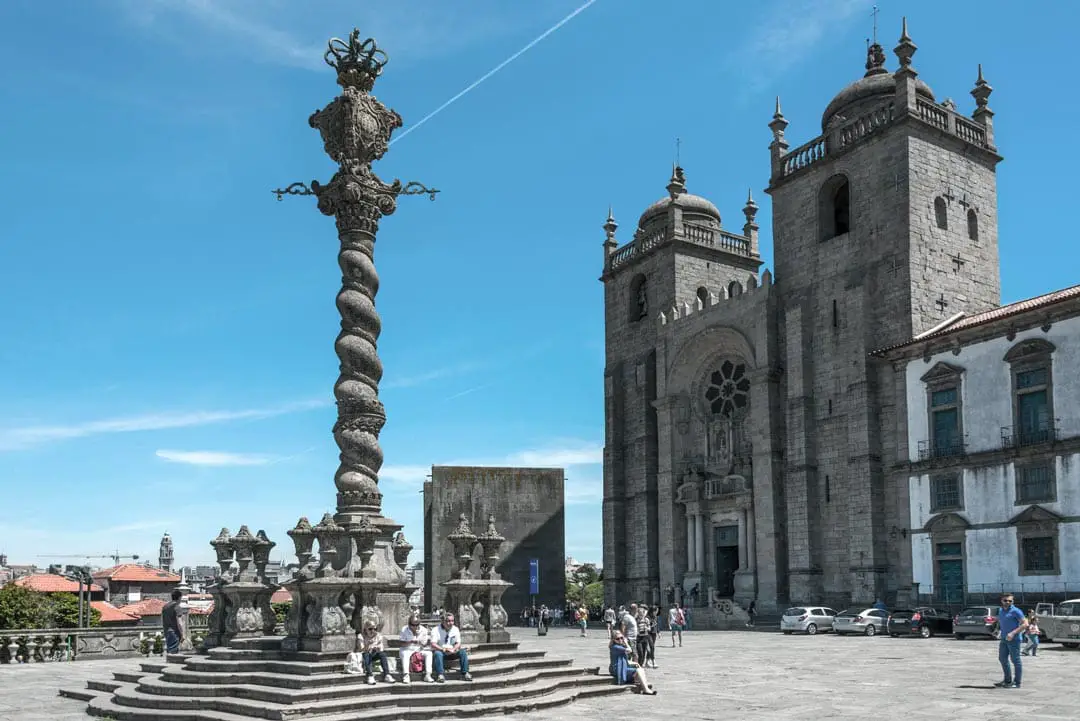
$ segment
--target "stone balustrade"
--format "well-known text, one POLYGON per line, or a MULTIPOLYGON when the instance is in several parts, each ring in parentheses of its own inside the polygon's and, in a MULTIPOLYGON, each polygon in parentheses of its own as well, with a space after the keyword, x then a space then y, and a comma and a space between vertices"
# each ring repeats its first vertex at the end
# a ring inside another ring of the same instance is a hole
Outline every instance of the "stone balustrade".
POLYGON ((0 630, 0 664, 38 663, 96 659, 108 657, 130 657, 145 656, 163 653, 164 642, 162 632, 138 627, 7 630, 0 630))

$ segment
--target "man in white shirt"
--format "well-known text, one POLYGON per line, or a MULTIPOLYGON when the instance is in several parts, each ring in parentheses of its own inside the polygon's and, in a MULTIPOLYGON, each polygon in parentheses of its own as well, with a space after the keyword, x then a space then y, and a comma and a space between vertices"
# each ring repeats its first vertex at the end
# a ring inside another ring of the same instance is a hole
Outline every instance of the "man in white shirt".
POLYGON ((636 616, 638 608, 636 604, 631 604, 628 610, 624 608, 620 621, 622 634, 626 640, 630 644, 629 648, 633 651, 636 647, 636 643, 638 635, 638 626, 636 620, 636 616))
POLYGON ((403 628, 400 634, 400 639, 403 643, 400 649, 399 666, 404 684, 410 684, 410 662, 414 653, 420 653, 423 659, 424 669, 424 681, 429 683, 433 682, 432 673, 432 666, 433 656, 431 646, 431 638, 429 629, 421 624, 420 617, 415 614, 409 617, 407 626, 403 628))
POLYGON ((447 659, 458 659, 461 677, 465 681, 473 681, 468 669, 468 654, 467 649, 461 646, 461 637, 460 630, 454 625, 455 619, 453 613, 446 613, 441 624, 435 628, 435 636, 432 642, 434 657, 434 668, 437 682, 441 683, 445 682, 444 665, 447 659))
POLYGON ((608 606, 604 613, 604 620, 609 637, 611 637, 616 621, 615 610, 610 606, 608 606))

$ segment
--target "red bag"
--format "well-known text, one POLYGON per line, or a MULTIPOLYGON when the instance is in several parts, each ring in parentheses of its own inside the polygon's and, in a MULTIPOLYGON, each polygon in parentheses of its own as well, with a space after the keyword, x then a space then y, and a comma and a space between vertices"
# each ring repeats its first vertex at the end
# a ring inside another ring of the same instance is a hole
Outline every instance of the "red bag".
POLYGON ((423 654, 418 651, 412 654, 410 658, 410 671, 413 672, 419 673, 424 671, 424 665, 423 654))

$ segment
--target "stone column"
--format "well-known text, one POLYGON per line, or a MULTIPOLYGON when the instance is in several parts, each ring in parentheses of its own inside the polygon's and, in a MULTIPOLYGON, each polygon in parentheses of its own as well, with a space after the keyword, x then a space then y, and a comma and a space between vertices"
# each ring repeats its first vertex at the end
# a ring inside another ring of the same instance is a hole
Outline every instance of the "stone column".
POLYGON ((686 516, 687 520, 687 572, 693 572, 697 570, 696 565, 695 538, 696 534, 695 526, 696 520, 696 515, 688 511, 686 516))
MULTIPOLYGON (((677 566, 676 557, 678 552, 676 540, 677 514, 678 510, 674 498, 677 483, 672 469, 674 421, 673 417, 673 408, 678 399, 669 397, 657 400, 653 404, 656 410, 657 448, 657 494, 658 560, 659 583, 662 588, 677 581, 677 566)), ((661 365, 662 359, 661 352, 657 352, 657 365, 661 365)), ((658 384, 662 369, 657 368, 658 384)))
POLYGON ((755 520, 753 508, 748 508, 746 511, 746 534, 747 552, 746 556, 747 560, 747 569, 751 571, 756 571, 757 567, 756 558, 756 535, 755 520))
POLYGON ((747 561, 748 556, 747 551, 747 540, 748 536, 747 529, 747 509, 741 509, 739 514, 738 531, 738 537, 739 569, 741 571, 747 570, 748 566, 747 561))
POLYGON ((696 562, 696 570, 700 573, 704 573, 706 569, 705 550, 705 515, 699 512, 695 517, 695 540, 696 562))

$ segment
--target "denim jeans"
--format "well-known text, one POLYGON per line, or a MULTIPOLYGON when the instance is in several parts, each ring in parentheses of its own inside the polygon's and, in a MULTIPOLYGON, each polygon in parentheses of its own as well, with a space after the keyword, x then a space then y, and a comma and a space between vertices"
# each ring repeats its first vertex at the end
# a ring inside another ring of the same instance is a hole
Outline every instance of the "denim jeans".
POLYGON ((433 660, 434 670, 435 676, 444 675, 444 667, 445 660, 457 658, 459 660, 460 672, 463 675, 469 672, 468 663, 468 652, 463 648, 454 653, 447 653, 438 650, 434 651, 433 660))
POLYGON ((375 652, 364 652, 362 658, 364 673, 368 676, 374 675, 372 667, 373 660, 377 658, 380 662, 383 675, 390 675, 390 668, 388 658, 385 651, 379 651, 375 652))
POLYGON ((999 642, 999 659, 1003 672, 1003 682, 1020 685, 1022 680, 1022 662, 1020 656, 1021 640, 1019 634, 1010 641, 1003 635, 999 642), (1010 660, 1012 665, 1010 669, 1010 660))
POLYGON ((180 636, 174 629, 168 628, 164 633, 166 649, 167 653, 173 654, 178 652, 180 648, 181 640, 180 636))

